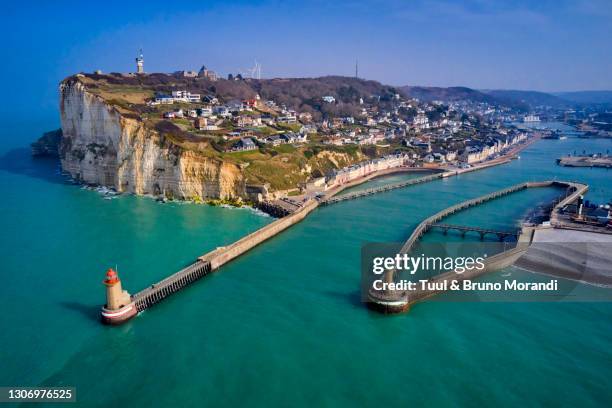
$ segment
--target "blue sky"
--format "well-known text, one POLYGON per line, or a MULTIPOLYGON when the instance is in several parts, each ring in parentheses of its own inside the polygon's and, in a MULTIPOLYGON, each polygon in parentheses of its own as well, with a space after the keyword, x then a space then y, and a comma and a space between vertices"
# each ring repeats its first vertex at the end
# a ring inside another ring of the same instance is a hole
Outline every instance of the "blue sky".
POLYGON ((14 2, 5 7, 0 18, 0 29, 3 33, 3 62, 0 69, 3 74, 19 80, 6 82, 7 91, 21 95, 12 103, 40 101, 40 110, 56 105, 57 84, 63 77, 79 71, 133 71, 135 54, 140 47, 144 48, 146 70, 150 72, 198 68, 203 64, 224 74, 248 68, 257 59, 262 65, 263 77, 291 76, 296 77, 333 74, 353 75, 356 57, 360 66, 360 76, 394 85, 466 86, 480 88, 526 89, 549 91, 612 89, 612 0, 507 1, 473 0, 338 1, 267 1, 233 2, 227 1, 160 2, 154 1, 30 3, 14 2))

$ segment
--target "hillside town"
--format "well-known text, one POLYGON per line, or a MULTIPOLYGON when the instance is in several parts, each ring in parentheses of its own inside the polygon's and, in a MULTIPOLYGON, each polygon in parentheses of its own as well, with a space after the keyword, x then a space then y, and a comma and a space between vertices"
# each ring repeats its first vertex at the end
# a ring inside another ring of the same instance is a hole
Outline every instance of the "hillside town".
MULTIPOLYGON (((445 104, 441 101, 427 102, 407 98, 398 93, 383 101, 381 95, 370 95, 358 99, 359 110, 357 114, 344 116, 324 116, 317 121, 309 111, 301 112, 256 94, 251 98, 238 100, 224 100, 220 95, 196 93, 189 89, 177 89, 167 93, 157 93, 146 101, 149 111, 187 131, 218 142, 224 146, 226 152, 243 152, 287 144, 296 145, 311 143, 332 146, 342 146, 351 145, 390 148, 408 155, 415 165, 433 166, 451 164, 461 166, 467 166, 498 156, 510 147, 525 140, 528 133, 506 123, 514 118, 508 108, 492 106, 485 103, 478 104, 463 102, 445 104)), ((200 71, 181 71, 174 74, 187 77, 200 76, 218 80, 217 74, 203 66, 200 71)), ((319 95, 320 104, 335 104, 339 103, 334 95, 319 95)), ((237 76, 229 76, 230 80, 244 80, 237 76)))

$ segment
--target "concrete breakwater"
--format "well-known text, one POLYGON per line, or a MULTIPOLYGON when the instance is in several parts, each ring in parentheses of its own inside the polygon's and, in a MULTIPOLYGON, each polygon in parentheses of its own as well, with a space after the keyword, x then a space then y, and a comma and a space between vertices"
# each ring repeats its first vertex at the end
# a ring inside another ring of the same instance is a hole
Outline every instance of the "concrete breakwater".
POLYGON ((267 201, 263 201, 255 204, 255 208, 256 208, 273 217, 280 218, 289 215, 292 211, 275 203, 267 201))
MULTIPOLYGON (((561 181, 543 181, 541 182, 525 182, 469 200, 457 204, 440 211, 422 221, 414 230, 399 251, 401 255, 410 253, 416 243, 432 226, 443 218, 462 210, 479 205, 483 203, 524 189, 557 186, 566 188, 565 196, 555 201, 550 216, 552 226, 556 221, 558 210, 564 206, 576 200, 588 190, 588 186, 582 183, 561 181)), ((460 274, 450 272, 437 275, 427 280, 434 283, 453 280, 459 281, 476 278, 486 273, 510 266, 526 252, 532 239, 534 227, 523 226, 515 247, 487 258, 482 269, 473 269, 460 274)), ((408 310, 412 304, 441 292, 437 289, 411 291, 410 293, 401 290, 397 291, 370 289, 367 294, 370 307, 385 313, 396 313, 408 310)), ((383 279, 386 283, 394 283, 398 271, 391 269, 385 272, 383 279)), ((441 287, 436 284, 430 287, 441 287)))

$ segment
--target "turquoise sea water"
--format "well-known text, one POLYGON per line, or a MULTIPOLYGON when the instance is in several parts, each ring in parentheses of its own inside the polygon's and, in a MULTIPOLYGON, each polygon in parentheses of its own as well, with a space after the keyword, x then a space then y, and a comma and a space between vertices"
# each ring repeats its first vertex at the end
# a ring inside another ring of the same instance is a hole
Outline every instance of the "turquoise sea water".
MULTIPOLYGON (((387 317, 368 311, 359 303, 360 247, 365 242, 403 241, 423 218, 454 203, 527 180, 576 179, 592 185, 587 198, 599 202, 612 199, 612 172, 604 169, 572 169, 555 166, 554 159, 573 150, 606 151, 612 143, 601 140, 542 140, 521 153, 521 159, 506 165, 318 209, 303 222, 120 327, 101 326, 96 316, 104 297, 102 277, 107 267, 117 265, 126 290, 134 292, 183 266, 202 253, 230 242, 272 220, 251 211, 186 204, 159 204, 148 198, 124 196, 111 200, 63 181, 53 160, 32 160, 23 147, 50 124, 32 123, 27 127, 7 127, 0 148, 1 269, 0 304, 3 315, 0 336, 0 386, 76 386, 79 406, 362 406, 532 405, 609 406, 612 401, 612 303, 477 303, 425 302, 414 307, 409 314, 387 317)), ((557 192, 545 189, 523 192, 453 216, 452 222, 509 229, 536 203, 552 198, 557 192)), ((437 241, 458 239, 431 232, 424 240, 437 241)))

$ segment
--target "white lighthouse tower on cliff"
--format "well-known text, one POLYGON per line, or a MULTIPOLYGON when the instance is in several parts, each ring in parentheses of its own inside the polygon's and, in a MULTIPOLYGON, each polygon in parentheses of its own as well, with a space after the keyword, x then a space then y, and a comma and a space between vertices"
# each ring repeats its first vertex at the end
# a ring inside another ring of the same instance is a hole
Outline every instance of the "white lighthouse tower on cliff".
POLYGON ((139 54, 136 58, 137 72, 139 74, 144 74, 144 59, 142 51, 142 49, 141 48, 139 54))

